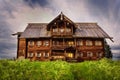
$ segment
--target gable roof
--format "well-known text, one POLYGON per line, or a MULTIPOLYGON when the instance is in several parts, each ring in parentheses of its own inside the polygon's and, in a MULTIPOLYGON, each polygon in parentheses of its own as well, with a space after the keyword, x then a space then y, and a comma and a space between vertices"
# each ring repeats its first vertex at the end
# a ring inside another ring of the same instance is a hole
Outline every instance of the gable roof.
MULTIPOLYGON (((98 23, 75 23, 76 25, 76 30, 74 35, 73 33, 73 37, 88 38, 106 38, 113 39, 98 25, 96 24, 98 23)), ((21 34, 20 38, 34 38, 47 37, 51 37, 50 32, 51 31, 47 31, 47 23, 29 23, 27 27, 23 33, 21 34)))
POLYGON ((52 25, 57 22, 60 21, 66 21, 73 25, 74 27, 75 25, 75 23, 66 16, 61 12, 58 16, 49 23, 48 23, 47 27, 47 31, 48 29, 49 31, 51 26, 49 25, 52 25))

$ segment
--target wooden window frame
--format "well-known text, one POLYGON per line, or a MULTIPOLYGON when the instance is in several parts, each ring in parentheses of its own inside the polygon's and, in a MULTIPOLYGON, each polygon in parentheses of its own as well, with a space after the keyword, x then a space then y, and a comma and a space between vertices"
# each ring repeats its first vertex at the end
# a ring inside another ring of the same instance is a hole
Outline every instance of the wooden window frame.
POLYGON ((93 41, 91 40, 86 40, 86 46, 93 46, 93 41))
POLYGON ((28 57, 32 57, 31 58, 34 57, 34 53, 33 52, 29 52, 28 55, 28 57), (32 56, 31 55, 32 53, 32 56))
POLYGON ((42 41, 37 41, 37 44, 36 42, 37 47, 43 46, 42 45, 42 41))
POLYGON ((35 42, 34 41, 30 41, 28 42, 29 46, 34 46, 35 42))
POLYGON ((84 45, 83 40, 78 40, 77 42, 77 46, 83 46, 84 45))
POLYGON ((96 42, 95 40, 95 46, 102 46, 102 41, 97 40, 96 42))
POLYGON ((41 52, 37 52, 36 54, 37 55, 35 56, 40 58, 42 55, 42 53, 41 52))
POLYGON ((43 46, 45 46, 48 47, 50 45, 50 41, 49 40, 47 40, 43 42, 43 46), (46 43, 46 42, 48 42, 46 43), (47 44, 47 45, 46 45, 47 44))

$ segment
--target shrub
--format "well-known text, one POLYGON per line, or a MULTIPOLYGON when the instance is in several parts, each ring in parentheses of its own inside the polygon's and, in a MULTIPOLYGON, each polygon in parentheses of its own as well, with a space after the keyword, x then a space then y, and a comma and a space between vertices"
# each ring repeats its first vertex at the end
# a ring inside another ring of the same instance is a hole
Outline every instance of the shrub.
POLYGON ((49 62, 51 61, 45 62, 40 62, 38 61, 32 62, 28 60, 15 61, 9 60, 0 60, 0 80, 120 80, 120 74, 119 76, 120 68, 120 61, 114 61, 107 59, 101 59, 103 60, 95 61, 87 61, 79 63, 68 63, 64 61, 55 61, 49 62))

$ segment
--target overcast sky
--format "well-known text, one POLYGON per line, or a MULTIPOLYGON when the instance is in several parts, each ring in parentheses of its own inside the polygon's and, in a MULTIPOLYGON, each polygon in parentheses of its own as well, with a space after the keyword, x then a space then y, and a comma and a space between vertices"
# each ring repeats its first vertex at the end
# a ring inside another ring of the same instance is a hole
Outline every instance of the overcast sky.
POLYGON ((17 38, 12 36, 11 34, 18 32, 23 32, 26 27, 28 23, 48 23, 58 15, 59 15, 61 11, 74 22, 97 22, 99 26, 100 25, 103 30, 107 32, 110 36, 114 38, 114 43, 109 40, 107 40, 111 47, 113 53, 120 53, 120 0, 0 0, 0 58, 11 58, 16 57, 17 51, 17 38))

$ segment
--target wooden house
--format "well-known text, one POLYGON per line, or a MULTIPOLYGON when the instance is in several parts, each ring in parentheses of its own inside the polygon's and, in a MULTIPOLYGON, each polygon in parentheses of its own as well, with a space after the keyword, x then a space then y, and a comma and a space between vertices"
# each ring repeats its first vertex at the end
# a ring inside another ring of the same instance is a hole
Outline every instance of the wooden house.
POLYGON ((69 61, 72 60, 80 61, 89 60, 97 60, 103 58, 105 55, 105 39, 107 38, 111 39, 111 37, 96 23, 75 23, 72 21, 62 13, 49 23, 29 23, 25 30, 23 32, 19 32, 12 35, 18 35, 17 57, 18 58, 23 58, 33 60, 45 61, 48 60, 59 60, 57 59, 69 61))

